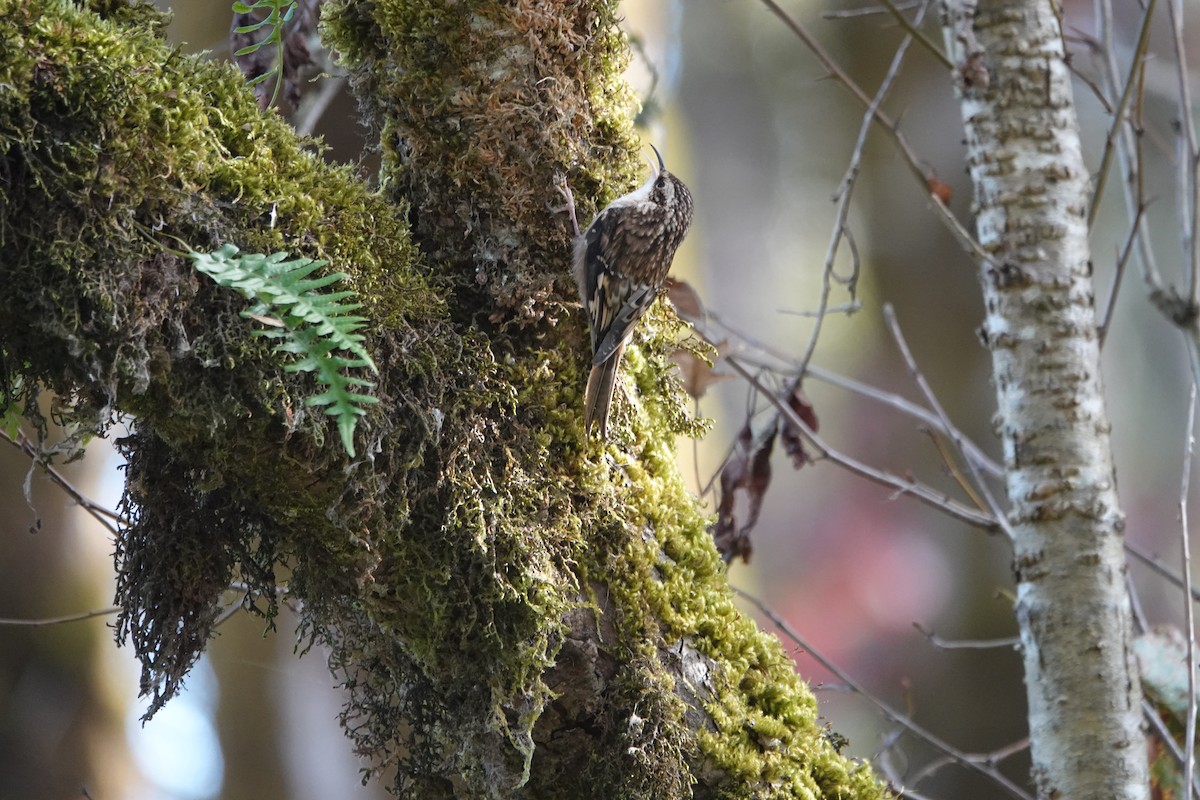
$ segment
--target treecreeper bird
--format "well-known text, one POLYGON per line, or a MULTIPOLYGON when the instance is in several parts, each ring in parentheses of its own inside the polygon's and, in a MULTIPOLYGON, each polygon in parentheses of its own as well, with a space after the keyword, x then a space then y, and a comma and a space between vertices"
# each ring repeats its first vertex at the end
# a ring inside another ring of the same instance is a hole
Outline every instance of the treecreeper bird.
MULTIPOLYGON (((693 216, 693 200, 682 180, 666 170, 661 156, 653 147, 659 166, 641 188, 617 198, 600 211, 582 235, 575 223, 574 268, 582 304, 589 318, 593 362, 585 393, 585 431, 597 428, 600 438, 607 438, 609 414, 622 355, 636 325, 656 297, 665 280, 675 254, 690 227, 693 216)), ((574 220, 573 201, 569 206, 574 220)))

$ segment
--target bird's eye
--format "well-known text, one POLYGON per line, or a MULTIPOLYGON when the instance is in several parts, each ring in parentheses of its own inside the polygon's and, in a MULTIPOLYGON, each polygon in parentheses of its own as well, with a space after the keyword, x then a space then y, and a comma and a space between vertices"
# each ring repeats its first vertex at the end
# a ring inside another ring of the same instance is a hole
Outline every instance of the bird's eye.
POLYGON ((660 175, 657 179, 655 183, 656 188, 661 189, 666 185, 666 181, 664 177, 660 175))

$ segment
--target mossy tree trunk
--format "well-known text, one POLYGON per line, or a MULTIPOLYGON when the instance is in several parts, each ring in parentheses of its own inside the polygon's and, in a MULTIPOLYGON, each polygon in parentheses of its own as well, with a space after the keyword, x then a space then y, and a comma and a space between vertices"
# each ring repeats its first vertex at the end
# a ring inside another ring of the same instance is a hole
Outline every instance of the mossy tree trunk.
POLYGON ((584 213, 629 187, 638 165, 629 94, 619 76, 627 54, 612 2, 330 2, 325 9, 325 37, 344 57, 384 153, 380 191, 373 191, 348 170, 329 167, 272 115, 262 116, 233 69, 181 56, 160 41, 161 18, 147 8, 100 0, 83 8, 63 0, 0 0, 0 339, 5 377, 40 425, 31 398, 40 386, 57 394, 59 422, 78 438, 108 431, 117 413, 137 420, 121 445, 128 460, 127 526, 118 543, 119 637, 133 644, 144 665, 143 688, 157 707, 168 700, 212 633, 221 595, 234 579, 249 585, 247 602, 270 615, 276 603, 276 571, 286 564, 289 593, 301 601, 306 635, 332 649, 331 667, 348 690, 344 722, 356 748, 381 769, 395 767, 395 792, 413 797, 879 797, 870 769, 838 754, 780 646, 736 612, 702 516, 675 473, 672 438, 690 425, 665 357, 678 322, 658 308, 630 356, 611 447, 584 438, 579 417, 587 347, 568 272, 569 238, 556 187, 558 175, 569 179, 584 213), (246 304, 162 248, 161 232, 203 251, 234 242, 245 252, 285 251, 330 260, 366 303, 380 402, 358 428, 356 461, 346 457, 330 419, 305 408, 312 382, 289 372, 239 312, 246 304))

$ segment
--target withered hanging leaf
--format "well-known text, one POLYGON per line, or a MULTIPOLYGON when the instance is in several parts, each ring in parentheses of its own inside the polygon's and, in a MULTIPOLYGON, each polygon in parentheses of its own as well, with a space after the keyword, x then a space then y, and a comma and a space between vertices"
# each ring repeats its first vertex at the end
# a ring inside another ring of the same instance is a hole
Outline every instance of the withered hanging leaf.
MULTIPOLYGON (((805 465, 812 462, 812 458, 805 448, 801 429, 785 417, 781 436, 785 452, 791 457, 794 468, 799 469, 805 465)), ((819 430, 819 423, 814 409, 798 382, 787 396, 787 404, 814 433, 819 430)))
POLYGON ((728 342, 722 341, 715 346, 715 355, 711 363, 693 350, 682 346, 674 352, 671 357, 679 369, 682 384, 685 391, 695 399, 701 398, 712 384, 731 379, 733 375, 716 371, 715 365, 729 350, 728 342))
POLYGON ((778 421, 774 421, 755 438, 749 420, 739 434, 737 443, 721 474, 720 481, 720 497, 717 522, 710 529, 717 549, 727 563, 738 557, 748 563, 752 548, 749 535, 759 516, 763 500, 771 480, 770 458, 778 430, 778 421), (735 512, 736 494, 739 489, 744 491, 748 501, 745 522, 739 526, 735 512))
POLYGON ((684 319, 693 323, 703 320, 705 313, 703 305, 698 294, 687 282, 668 277, 664 283, 664 289, 667 297, 675 308, 678 314, 684 319))

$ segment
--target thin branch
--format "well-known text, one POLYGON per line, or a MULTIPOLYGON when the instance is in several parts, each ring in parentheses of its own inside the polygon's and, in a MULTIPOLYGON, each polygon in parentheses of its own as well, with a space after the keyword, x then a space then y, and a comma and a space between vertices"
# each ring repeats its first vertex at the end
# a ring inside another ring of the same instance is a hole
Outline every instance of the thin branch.
POLYGON ((762 393, 789 422, 794 425, 817 450, 821 456, 864 478, 896 490, 898 495, 908 495, 959 520, 991 532, 1001 530, 1001 525, 994 517, 964 505, 925 485, 912 480, 907 480, 869 466, 833 449, 820 438, 789 405, 761 384, 757 376, 733 357, 728 357, 728 362, 732 368, 762 393))
MULTIPOLYGON (((1180 588, 1184 588, 1184 582, 1182 578, 1164 566, 1154 557, 1142 551, 1136 546, 1127 541, 1124 545, 1125 551, 1140 561, 1161 577, 1165 579, 1173 585, 1180 588)), ((1193 588, 1189 594, 1194 602, 1200 602, 1200 591, 1193 588)))
POLYGON ((1187 661, 1188 679, 1188 700, 1186 722, 1184 784, 1192 787, 1194 776, 1196 719, 1196 652, 1194 606, 1190 599, 1192 594, 1190 544, 1188 517, 1188 500, 1193 449, 1194 426, 1196 411, 1196 384, 1191 385, 1185 440, 1185 448, 1179 500, 1181 528, 1181 547, 1183 562, 1182 570, 1185 596, 1185 621, 1188 645, 1187 661))
POLYGON ((37 618, 30 619, 26 618, 0 618, 0 626, 27 627, 42 627, 86 620, 104 616, 110 616, 116 614, 122 609, 118 606, 111 606, 106 608, 55 617, 37 618))
POLYGON ((952 70, 954 66, 949 57, 931 40, 915 26, 920 26, 926 6, 922 6, 915 23, 910 21, 891 0, 880 0, 899 25, 903 28, 908 35, 917 41, 948 70, 952 70))
POLYGON ((914 622, 913 627, 925 636, 934 647, 943 650, 968 649, 1012 649, 1017 647, 1020 641, 1019 637, 1008 637, 984 640, 945 640, 934 632, 926 629, 918 623, 914 622))
MULTIPOLYGON (((993 260, 935 194, 929 191, 929 174, 899 128, 898 123, 880 109, 874 109, 873 118, 889 134, 906 161, 911 171, 932 201, 935 212, 955 237, 980 264, 994 264, 993 260)), ((871 108, 872 100, 837 63, 817 40, 773 0, 759 0, 790 29, 814 55, 829 74, 849 90, 865 108, 871 108)))
POLYGON ((1097 331, 1099 345, 1103 346, 1110 327, 1117 299, 1138 232, 1144 208, 1139 206, 1117 262, 1112 286, 1105 304, 1097 331))
MULTIPOLYGON (((1178 769, 1183 770, 1185 756, 1174 736, 1170 731, 1154 707, 1148 701, 1143 700, 1142 705, 1144 717, 1158 739, 1169 752, 1178 769)), ((1200 786, 1193 784, 1191 788, 1191 796, 1200 798, 1200 786)))
POLYGON ((1125 579, 1130 602, 1135 634, 1140 636, 1150 629, 1148 620, 1131 574, 1127 570, 1125 579))
POLYGON ((1181 131, 1183 135, 1180 145, 1183 150, 1178 164, 1181 195, 1181 213, 1189 266, 1187 277, 1188 294, 1193 305, 1200 304, 1200 241, 1197 237, 1200 232, 1200 183, 1197 179, 1196 171, 1200 158, 1200 144, 1197 139, 1197 132, 1191 96, 1183 28, 1183 0, 1169 0, 1167 5, 1178 80, 1178 100, 1181 131))
MULTIPOLYGON (((847 19, 892 13, 890 9, 879 6, 868 6, 851 9, 822 12, 821 17, 825 19, 847 19)), ((918 2, 905 2, 894 5, 901 11, 913 10, 922 4, 918 2)))
POLYGON ((872 704, 890 720, 903 726, 906 730, 967 768, 992 780, 1011 795, 1020 800, 1032 800, 1031 796, 993 767, 979 763, 968 754, 952 746, 913 721, 907 714, 902 713, 866 690, 864 686, 814 648, 772 609, 756 597, 736 587, 732 587, 735 593, 753 605, 771 621, 782 633, 833 674, 851 690, 872 704))
MULTIPOLYGON (((1118 152, 1124 177, 1123 190, 1127 210, 1133 220, 1141 271, 1144 280, 1152 290, 1161 290, 1162 285, 1145 215, 1137 213, 1138 209, 1146 209, 1144 170, 1144 155, 1141 136, 1144 101, 1144 62, 1146 50, 1143 49, 1132 58, 1129 75, 1137 75, 1137 88, 1132 92, 1136 102, 1132 119, 1128 114, 1117 117, 1113 122, 1119 126, 1121 145, 1118 152)), ((1114 87, 1124 86, 1116 60, 1116 51, 1113 35, 1114 29, 1111 0, 1097 0, 1095 14, 1100 31, 1099 36, 1109 84, 1114 87)), ((1148 20, 1157 0, 1148 0, 1145 15, 1148 20)), ((1093 196, 1092 210, 1099 206, 1098 197, 1093 196)))
POLYGON ((1014 540, 1014 534, 1007 520, 1007 516, 994 496, 973 460, 966 456, 965 437, 951 422, 948 415, 919 369, 898 323, 892 304, 886 303, 882 309, 887 326, 902 355, 911 377, 925 397, 927 403, 941 421, 943 429, 963 455, 975 485, 986 500, 986 507, 992 514, 1010 540, 1014 540))
MULTIPOLYGON (((897 394, 879 389, 811 364, 807 371, 809 376, 816 379, 892 407, 929 425, 935 430, 945 435, 951 435, 944 427, 942 419, 924 407, 916 404, 897 394)), ((1003 468, 986 454, 970 439, 963 436, 960 445, 965 457, 993 478, 1002 478, 1004 474, 1003 468)))
POLYGON ((944 442, 943 438, 934 431, 928 428, 922 428, 922 432, 928 436, 932 445, 936 451, 949 475, 976 507, 982 509, 988 507, 988 502, 975 489, 969 480, 958 467, 957 460, 944 442))
MULTIPOLYGON (((810 363, 806 370, 807 376, 891 407, 924 423, 939 432, 949 436, 939 416, 897 394, 880 389, 810 363)), ((791 357, 771 345, 761 341, 728 323, 715 312, 707 310, 703 319, 684 316, 703 340, 715 347, 719 338, 707 329, 710 322, 741 343, 779 361, 779 366, 762 361, 753 353, 739 353, 735 357, 742 362, 775 372, 792 371, 798 366, 791 357)), ((1002 478, 1004 474, 1003 468, 970 439, 960 433, 963 454, 991 477, 1002 478)))
POLYGON ((781 308, 777 309, 777 313, 803 317, 816 317, 831 314, 838 314, 843 313, 849 315, 861 310, 862 302, 856 300, 839 305, 826 308, 823 312, 820 310, 810 310, 781 308))
POLYGON ((978 241, 949 210, 940 197, 936 194, 931 193, 930 198, 939 216, 947 226, 948 230, 963 249, 974 258, 977 263, 983 265, 994 265, 995 261, 990 254, 986 252, 978 241))
POLYGON ((38 466, 65 492, 81 507, 113 535, 117 535, 119 526, 128 524, 128 520, 116 512, 96 503, 81 492, 56 468, 42 460, 34 443, 22 432, 18 430, 18 440, 11 439, 5 431, 0 430, 0 437, 27 456, 33 461, 34 466, 38 466))
POLYGON ((1116 141, 1120 131, 1126 125, 1126 114, 1130 101, 1137 92, 1137 87, 1141 85, 1138 75, 1144 68, 1144 61, 1148 46, 1151 16, 1157 0, 1148 0, 1128 74, 1123 84, 1122 92, 1113 114, 1113 120, 1108 132, 1101 163, 1095 174, 1096 183, 1090 203, 1088 221, 1089 230, 1094 225, 1113 158, 1116 151, 1116 141))
MULTIPOLYGON (((801 378, 816 348, 828 307, 837 256, 841 242, 845 239, 852 247, 852 268, 848 283, 852 299, 860 270, 860 263, 847 227, 850 203, 861 167, 862 156, 866 141, 873 120, 898 76, 904 58, 913 39, 911 34, 904 37, 894 54, 886 74, 863 116, 846 171, 835 195, 838 203, 836 221, 827 250, 823 267, 821 288, 816 315, 806 348, 800 359, 799 374, 801 378)), ((928 4, 923 4, 917 15, 917 25, 923 20, 928 4)), ((896 15, 907 23, 906 19, 897 10, 896 15)), ((889 0, 883 0, 892 8, 889 0)))
MULTIPOLYGON (((989 753, 979 754, 967 754, 968 757, 988 766, 994 767, 1011 757, 1029 749, 1030 743, 1029 737, 1025 737, 989 753)), ((930 762, 912 775, 912 783, 918 783, 933 775, 944 767, 957 761, 948 755, 930 762)))
POLYGON ((1094 98, 1102 105, 1105 113, 1112 114, 1114 110, 1112 104, 1096 80, 1085 73, 1077 67, 1074 52, 1069 46, 1072 41, 1079 43, 1094 52, 1099 50, 1100 45, 1096 39, 1081 32, 1074 36, 1067 35, 1062 18, 1061 7, 1055 6, 1055 12, 1059 22, 1060 39, 1063 44, 1063 52, 1068 55, 1065 60, 1067 67, 1076 78, 1089 88, 1094 98))

